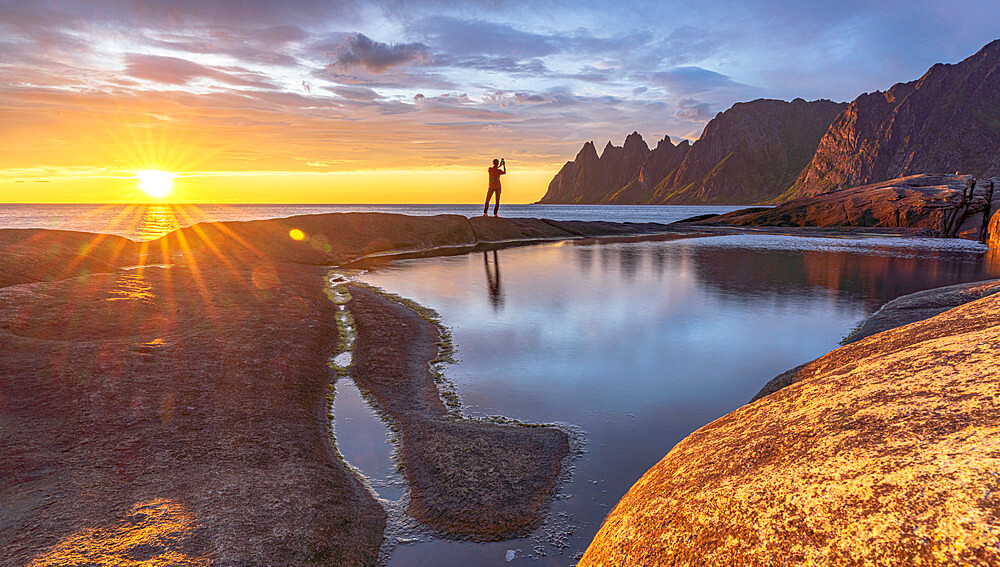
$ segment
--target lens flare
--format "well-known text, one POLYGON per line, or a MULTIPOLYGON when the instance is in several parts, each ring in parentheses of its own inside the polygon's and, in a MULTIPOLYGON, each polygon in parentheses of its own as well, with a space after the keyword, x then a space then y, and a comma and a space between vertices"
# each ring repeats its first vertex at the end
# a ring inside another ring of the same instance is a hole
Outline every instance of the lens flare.
POLYGON ((149 169, 136 172, 135 177, 139 180, 138 184, 138 188, 151 197, 158 199, 162 199, 171 193, 173 189, 173 180, 176 176, 175 174, 157 169, 149 169))

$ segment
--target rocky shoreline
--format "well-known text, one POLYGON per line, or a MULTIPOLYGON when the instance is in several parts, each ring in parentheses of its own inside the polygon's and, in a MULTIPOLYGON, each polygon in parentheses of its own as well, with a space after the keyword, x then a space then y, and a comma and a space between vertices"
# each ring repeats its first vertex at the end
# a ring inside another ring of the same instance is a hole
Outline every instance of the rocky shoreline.
MULTIPOLYGON (((329 435, 327 392, 336 375, 326 362, 340 343, 334 305, 323 288, 328 266, 381 258, 435 255, 561 239, 600 238, 684 238, 693 233, 652 224, 434 217, 357 213, 301 216, 275 220, 194 225, 148 243, 113 236, 52 230, 0 230, 0 350, 0 464, 4 513, 0 518, 0 565, 56 565, 77 562, 123 562, 143 558, 187 565, 299 564, 368 565, 377 562, 387 518, 382 507, 342 461, 329 435)), ((402 432, 406 477, 411 486, 410 514, 447 537, 491 540, 523 533, 536 525, 558 481, 562 459, 569 450, 565 433, 557 429, 465 421, 446 412, 426 363, 436 356, 437 329, 408 308, 358 286, 350 288, 358 333, 352 377, 376 398, 402 432)))
MULTIPOLYGON (((570 238, 665 239, 743 232, 834 235, 873 233, 921 234, 913 229, 766 227, 744 228, 438 217, 354 213, 197 225, 144 244, 110 236, 47 230, 0 230, 4 251, 0 258, 0 373, 0 463, 5 514, 0 519, 0 565, 127 561, 142 557, 189 565, 295 564, 368 565, 377 562, 387 517, 380 504, 340 459, 328 431, 326 395, 337 375, 326 363, 341 341, 336 321, 337 305, 323 293, 327 268, 390 257, 428 256, 570 238)), ((405 305, 359 285, 346 284, 356 329, 351 376, 378 403, 400 434, 410 496, 408 513, 445 537, 493 540, 525 533, 538 523, 558 481, 569 443, 560 429, 465 420, 448 410, 427 363, 438 356, 439 328, 405 305)), ((907 350, 937 340, 955 363, 970 364, 995 343, 988 337, 952 344, 948 337, 993 332, 992 285, 934 295, 937 310, 977 296, 982 298, 927 320, 860 340, 805 366, 781 391, 742 408, 694 433, 663 461, 678 462, 691 482, 724 485, 779 458, 778 445, 801 461, 782 460, 774 470, 822 461, 794 430, 821 413, 860 441, 839 441, 843 447, 882 437, 889 424, 850 417, 903 391, 927 397, 919 408, 937 407, 934 396, 979 396, 978 386, 907 350), (828 395, 809 388, 831 388, 859 410, 832 414, 814 403, 828 395), (875 370, 881 381, 852 383, 848 378, 888 356, 919 358, 875 370), (915 389, 901 368, 915 368, 945 382, 915 389), (800 420, 780 423, 803 400, 813 400, 800 420), (747 445, 746 427, 763 433, 747 445)), ((626 495, 591 548, 623 549, 613 534, 636 533, 682 517, 686 508, 634 522, 635 500, 626 495)), ((699 527, 688 518, 689 539, 670 548, 697 557, 720 543, 709 531, 725 534, 725 510, 712 508, 716 523, 699 527)), ((989 424, 955 413, 926 415, 919 435, 938 443, 925 427, 953 433, 989 424)), ((922 311, 885 308, 881 317, 893 325, 922 311)), ((905 469, 914 460, 897 454, 877 457, 905 469)), ((649 559, 667 557, 654 541, 643 549, 649 559)), ((766 498, 785 498, 751 475, 766 498)), ((589 551, 583 565, 606 561, 589 551)), ((661 491, 662 473, 646 483, 661 491)))
POLYGON ((936 237, 956 237, 979 241, 990 219, 1000 206, 1000 199, 994 200, 988 189, 988 180, 980 180, 970 198, 965 196, 971 176, 944 174, 918 174, 868 185, 838 190, 793 200, 775 207, 759 207, 743 209, 720 215, 707 215, 682 221, 682 225, 740 227, 814 227, 908 229, 936 237))

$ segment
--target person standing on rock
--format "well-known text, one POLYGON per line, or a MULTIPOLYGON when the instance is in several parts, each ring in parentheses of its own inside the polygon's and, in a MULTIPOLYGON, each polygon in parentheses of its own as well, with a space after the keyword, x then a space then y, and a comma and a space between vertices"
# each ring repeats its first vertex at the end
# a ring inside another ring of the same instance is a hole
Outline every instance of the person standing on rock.
POLYGON ((487 216, 487 214, 491 198, 494 194, 496 195, 493 216, 497 218, 500 201, 501 187, 500 176, 506 174, 505 164, 503 158, 493 160, 493 166, 488 169, 489 179, 488 190, 484 207, 483 216, 487 216))

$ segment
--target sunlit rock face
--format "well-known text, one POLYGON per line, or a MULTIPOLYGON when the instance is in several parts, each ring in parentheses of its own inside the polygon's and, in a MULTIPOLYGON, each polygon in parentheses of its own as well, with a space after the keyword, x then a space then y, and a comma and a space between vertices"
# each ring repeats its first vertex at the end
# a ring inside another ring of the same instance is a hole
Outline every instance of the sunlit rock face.
POLYGON ((866 93, 858 97, 833 123, 820 142, 814 156, 786 197, 790 198, 820 193, 834 189, 861 185, 921 172, 957 172, 974 175, 996 175, 1000 168, 1000 40, 995 40, 970 57, 957 64, 935 64, 918 80, 895 85, 885 92, 866 93))
MULTIPOLYGON (((983 226, 983 220, 989 197, 985 181, 978 183, 971 199, 963 199, 970 177, 947 174, 919 174, 797 199, 774 208, 738 211, 702 220, 701 224, 722 224, 736 226, 821 226, 890 227, 927 229, 929 235, 956 237, 979 240, 983 226)), ((1000 203, 1000 194, 990 202, 990 210, 996 210, 1000 203)))
POLYGON ((988 243, 991 248, 1000 248, 1000 210, 991 216, 988 227, 988 243))
POLYGON ((578 565, 586 565, 988 565, 1000 563, 1000 476, 1000 428, 995 417, 1000 409, 1000 324, 1000 296, 992 295, 921 321, 863 339, 811 362, 809 376, 706 425, 680 442, 636 483, 613 510, 578 565))

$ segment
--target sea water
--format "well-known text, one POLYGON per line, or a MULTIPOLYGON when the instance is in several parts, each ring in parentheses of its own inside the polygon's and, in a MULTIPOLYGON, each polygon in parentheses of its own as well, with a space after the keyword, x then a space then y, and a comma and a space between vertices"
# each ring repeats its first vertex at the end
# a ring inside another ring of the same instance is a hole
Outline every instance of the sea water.
MULTIPOLYGON (((175 229, 209 221, 239 221, 289 217, 295 215, 340 212, 380 212, 422 216, 449 214, 476 216, 482 213, 481 205, 471 204, 399 205, 277 204, 202 205, 90 205, 68 204, 0 204, 0 228, 43 228, 115 234, 138 240, 155 239, 175 229)), ((725 206, 645 206, 555 205, 503 205, 499 215, 506 217, 530 217, 557 220, 596 220, 620 222, 653 222, 668 223, 701 214, 729 212, 741 207, 725 206)))

